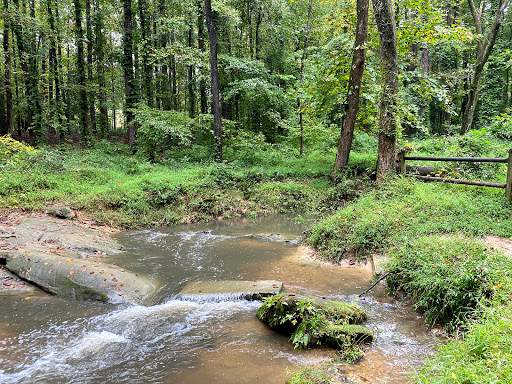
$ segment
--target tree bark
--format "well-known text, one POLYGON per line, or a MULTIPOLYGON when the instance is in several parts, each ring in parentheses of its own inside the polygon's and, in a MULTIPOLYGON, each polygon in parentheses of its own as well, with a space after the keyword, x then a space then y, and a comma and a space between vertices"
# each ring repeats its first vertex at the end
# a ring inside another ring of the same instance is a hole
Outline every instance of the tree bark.
MULTIPOLYGON (((194 118, 196 113, 195 110, 196 105, 195 82, 195 68, 193 64, 188 65, 188 79, 187 77, 188 85, 188 99, 189 103, 188 107, 189 117, 194 118)), ((193 46, 193 28, 192 13, 190 16, 188 35, 188 45, 192 50, 193 46)))
POLYGON ((388 173, 394 172, 395 167, 395 154, 397 123, 396 124, 398 89, 398 66, 397 51, 396 28, 395 19, 392 5, 390 0, 373 0, 373 7, 377 26, 379 34, 381 69, 381 97, 379 105, 379 143, 377 167, 377 183, 382 182, 388 173))
POLYGON ((94 28, 96 52, 96 69, 98 80, 98 88, 99 113, 97 125, 98 134, 100 138, 106 138, 109 128, 107 102, 107 98, 106 94, 107 90, 107 83, 106 83, 104 63, 105 57, 105 36, 102 31, 104 27, 103 14, 99 6, 99 0, 96 0, 95 5, 95 17, 94 28))
POLYGON ((136 127, 132 110, 135 105, 135 90, 133 85, 134 77, 132 53, 133 49, 132 12, 132 4, 131 0, 123 0, 124 27, 123 34, 123 60, 122 65, 124 74, 125 96, 125 103, 124 114, 126 119, 128 140, 128 145, 134 145, 136 138, 136 127))
POLYGON ((493 23, 487 33, 484 34, 482 22, 482 12, 483 0, 479 9, 477 11, 473 0, 468 0, 469 5, 474 22, 477 34, 482 36, 477 42, 477 56, 473 73, 473 77, 469 89, 467 103, 464 110, 460 134, 463 135, 471 128, 478 101, 480 87, 480 83, 483 73, 484 67, 490 55, 495 43, 498 31, 504 19, 505 11, 509 5, 511 0, 500 1, 493 23))
MULTIPOLYGON (((299 88, 301 88, 303 83, 303 77, 307 46, 308 48, 308 44, 310 29, 310 24, 311 16, 312 12, 313 0, 310 0, 308 10, 308 15, 306 27, 306 33, 304 39, 303 51, 301 56, 300 75, 299 88)), ((297 97, 297 105, 299 112, 300 139, 300 151, 299 153, 301 157, 303 156, 304 146, 304 132, 303 117, 303 113, 301 109, 300 93, 297 97)))
MULTIPOLYGON (((205 52, 204 31, 204 15, 202 9, 202 0, 197 0, 197 10, 198 18, 197 16, 198 38, 198 48, 200 52, 205 52)), ((208 110, 207 96, 206 91, 206 81, 204 77, 205 76, 201 76, 199 82, 200 106, 201 114, 207 114, 208 110)))
POLYGON ((359 108, 360 90, 365 66, 366 52, 366 47, 368 28, 368 22, 369 0, 357 0, 357 15, 356 36, 354 44, 354 48, 352 64, 350 73, 348 90, 347 95, 347 103, 345 106, 344 116, 337 152, 336 159, 334 165, 333 174, 337 172, 343 167, 348 165, 349 158, 353 137, 357 115, 359 108))
POLYGON ((211 76, 212 98, 212 112, 214 116, 214 160, 217 162, 222 162, 223 158, 222 127, 219 81, 217 54, 217 37, 213 15, 211 5, 211 0, 204 0, 206 22, 208 31, 210 48, 210 68, 211 76))
POLYGON ((89 127, 89 115, 87 97, 84 50, 84 32, 82 26, 82 10, 80 0, 74 0, 75 14, 75 27, 77 50, 77 65, 79 84, 79 111, 82 139, 87 141, 90 132, 89 127))
POLYGON ((14 132, 13 105, 12 93, 11 76, 11 65, 10 42, 10 22, 11 18, 9 8, 9 0, 4 0, 4 12, 5 16, 4 21, 4 33, 3 38, 4 58, 5 70, 4 77, 5 75, 6 105, 6 133, 13 134, 14 132))
POLYGON ((86 0, 86 27, 87 49, 87 68, 88 84, 87 95, 89 107, 89 111, 91 131, 95 134, 97 133, 96 124, 96 119, 95 100, 96 96, 92 88, 93 84, 93 34, 91 18, 91 0, 86 0))

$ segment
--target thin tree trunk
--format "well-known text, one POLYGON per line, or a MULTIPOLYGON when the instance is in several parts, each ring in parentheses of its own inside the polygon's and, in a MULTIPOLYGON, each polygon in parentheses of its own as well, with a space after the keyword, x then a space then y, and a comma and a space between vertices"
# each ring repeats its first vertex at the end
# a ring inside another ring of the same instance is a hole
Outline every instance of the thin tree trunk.
POLYGON ((484 35, 482 24, 482 5, 478 11, 474 4, 473 0, 468 0, 472 16, 475 23, 476 32, 483 37, 477 41, 478 52, 473 73, 473 77, 469 88, 468 101, 464 110, 460 134, 464 135, 472 126, 478 100, 481 80, 483 74, 483 70, 486 63, 494 46, 499 28, 504 19, 504 14, 511 0, 500 1, 499 7, 496 12, 494 21, 488 32, 484 35))
MULTIPOLYGON (((428 46, 427 42, 424 42, 422 47, 421 50, 421 65, 422 73, 426 75, 430 72, 430 60, 429 55, 428 46)), ((422 117, 425 111, 427 103, 427 100, 423 99, 420 106, 419 110, 419 114, 420 118, 422 117)))
POLYGON ((88 88, 87 92, 89 107, 90 124, 91 130, 94 134, 97 134, 96 121, 95 98, 95 94, 93 90, 93 34, 91 18, 91 0, 86 0, 86 20, 87 42, 87 64, 88 84, 88 88))
POLYGON ((392 5, 390 0, 373 0, 373 7, 379 35, 381 62, 381 96, 379 106, 379 143, 377 167, 377 183, 382 182, 387 174, 395 171, 395 152, 397 125, 396 121, 397 109, 398 85, 398 66, 397 51, 396 28, 395 19, 392 5))
POLYGON ((131 0, 123 0, 124 23, 123 44, 123 61, 122 65, 124 73, 125 97, 125 107, 124 111, 127 127, 128 141, 129 145, 134 145, 136 138, 136 126, 134 122, 134 117, 132 109, 135 105, 135 92, 133 84, 134 77, 132 53, 133 49, 132 15, 132 4, 131 0))
POLYGON ((217 162, 223 162, 222 128, 222 124, 220 100, 219 79, 217 55, 217 37, 211 5, 211 0, 204 0, 206 22, 208 31, 210 47, 210 65, 212 94, 212 112, 214 116, 214 160, 217 162))
POLYGON ((95 17, 94 28, 96 52, 96 70, 98 78, 98 87, 99 115, 97 123, 98 134, 101 139, 106 138, 109 130, 107 102, 107 85, 105 76, 104 61, 105 37, 102 31, 103 27, 104 27, 102 11, 99 6, 99 0, 96 0, 95 5, 95 17))
POLYGON ((89 115, 87 97, 87 92, 84 51, 84 32, 82 26, 82 10, 80 0, 74 0, 75 14, 75 27, 77 50, 77 65, 79 85, 79 111, 82 140, 86 141, 89 140, 90 129, 89 124, 89 115))
POLYGON ((138 0, 139 9, 140 23, 142 38, 142 63, 144 71, 143 78, 143 83, 142 88, 145 95, 146 101, 149 107, 153 107, 152 82, 152 70, 149 64, 148 55, 148 51, 150 48, 148 42, 148 24, 146 16, 146 5, 145 0, 138 0))
MULTIPOLYGON (((195 116, 196 99, 195 88, 195 69, 193 64, 188 65, 188 83, 189 115, 193 119, 195 116)), ((192 15, 190 15, 189 29, 188 34, 188 44, 191 49, 193 48, 193 28, 192 15)))
MULTIPOLYGON (((303 51, 301 56, 300 75, 299 88, 301 88, 303 83, 303 77, 306 53, 310 31, 310 23, 312 11, 313 4, 313 0, 310 0, 308 10, 308 15, 306 27, 306 33, 304 39, 303 51)), ((297 105, 299 112, 300 139, 300 156, 303 157, 304 145, 304 135, 303 114, 301 106, 300 94, 297 97, 297 105)))
POLYGON ((7 133, 12 134, 14 133, 13 104, 12 94, 11 73, 11 64, 10 41, 10 22, 11 18, 9 8, 9 0, 4 0, 4 31, 3 40, 5 72, 6 108, 6 129, 7 133))
POLYGON ((333 173, 337 172, 343 167, 348 165, 349 158, 357 116, 359 108, 360 90, 365 66, 367 37, 368 31, 368 22, 369 0, 357 0, 357 21, 352 64, 349 79, 349 83, 347 95, 347 103, 345 107, 344 115, 333 173))
MULTIPOLYGON (((202 0, 197 0, 198 20, 197 19, 198 33, 198 48, 200 52, 205 52, 204 31, 204 14, 202 10, 202 0)), ((199 83, 200 103, 201 114, 208 114, 208 107, 206 89, 206 81, 203 75, 202 77, 201 75, 199 83)))

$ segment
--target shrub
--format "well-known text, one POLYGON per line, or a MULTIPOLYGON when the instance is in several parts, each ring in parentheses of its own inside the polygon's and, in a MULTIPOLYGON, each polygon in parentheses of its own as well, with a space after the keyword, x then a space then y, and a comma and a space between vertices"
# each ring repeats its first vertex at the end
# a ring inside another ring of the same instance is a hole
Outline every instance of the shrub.
POLYGON ((389 253, 390 261, 387 267, 389 274, 387 281, 389 287, 395 292, 403 289, 412 300, 415 308, 424 312, 427 321, 431 326, 437 323, 444 323, 449 331, 466 326, 469 320, 474 319, 475 313, 481 310, 493 300, 506 300, 505 287, 510 288, 507 277, 512 267, 512 260, 478 242, 461 235, 441 236, 437 235, 412 239, 407 243, 393 249, 389 253))

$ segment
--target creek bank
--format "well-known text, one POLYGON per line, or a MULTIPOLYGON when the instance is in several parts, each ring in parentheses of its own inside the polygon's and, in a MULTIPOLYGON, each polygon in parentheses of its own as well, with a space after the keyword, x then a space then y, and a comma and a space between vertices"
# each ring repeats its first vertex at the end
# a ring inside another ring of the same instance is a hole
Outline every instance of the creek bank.
POLYGON ((141 304, 147 303, 159 287, 158 283, 148 278, 126 270, 120 267, 106 263, 104 259, 107 255, 112 255, 121 252, 119 244, 110 237, 107 230, 74 221, 56 218, 43 214, 33 214, 29 216, 3 215, 0 225, 0 257, 8 270, 24 281, 6 285, 4 292, 30 282, 52 294, 79 299, 91 299, 113 303, 127 302, 141 304))
POLYGON ((273 329, 286 335, 290 335, 292 341, 296 347, 303 348, 324 344, 340 349, 347 349, 359 344, 371 342, 374 338, 373 333, 361 324, 367 319, 367 315, 362 310, 355 306, 322 298, 317 298, 284 294, 280 294, 267 298, 257 312, 257 317, 273 329))

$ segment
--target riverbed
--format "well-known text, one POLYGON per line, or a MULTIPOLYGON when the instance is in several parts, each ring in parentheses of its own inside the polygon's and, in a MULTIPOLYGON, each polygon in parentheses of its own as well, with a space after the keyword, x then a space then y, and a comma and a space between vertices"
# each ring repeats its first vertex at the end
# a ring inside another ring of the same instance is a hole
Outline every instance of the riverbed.
POLYGON ((187 282, 210 280, 278 280, 284 282, 285 292, 325 297, 359 305, 370 314, 367 325, 376 335, 375 343, 367 347, 365 356, 357 365, 333 367, 351 382, 380 383, 406 383, 409 375, 435 347, 437 339, 425 325, 422 316, 389 296, 381 284, 361 299, 357 295, 368 287, 374 271, 372 263, 338 266, 316 260, 309 251, 296 240, 309 224, 308 220, 290 216, 271 216, 257 219, 243 219, 119 233, 116 239, 123 245, 124 253, 108 257, 107 261, 158 280, 162 287, 150 306, 126 305, 111 305, 90 301, 78 301, 52 296, 37 290, 29 297, 16 295, 0 296, 0 383, 283 383, 299 367, 330 362, 333 351, 325 347, 302 351, 294 349, 285 337, 277 334, 257 320, 255 314, 260 303, 214 297, 192 302, 180 299, 177 295, 187 282))

